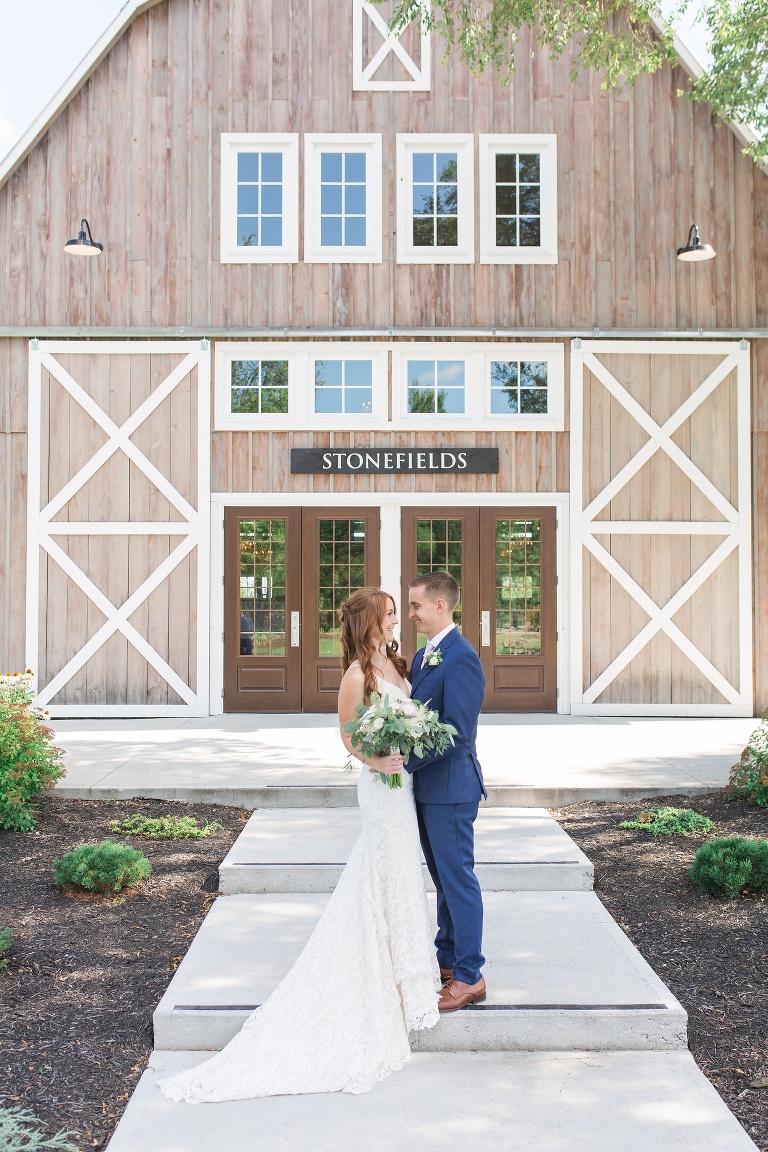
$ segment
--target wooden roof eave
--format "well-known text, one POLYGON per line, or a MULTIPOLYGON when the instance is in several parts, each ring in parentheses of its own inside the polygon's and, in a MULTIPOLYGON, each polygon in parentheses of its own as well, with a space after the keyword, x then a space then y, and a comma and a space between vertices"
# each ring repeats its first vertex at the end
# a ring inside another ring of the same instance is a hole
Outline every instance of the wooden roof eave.
POLYGON ((45 134, 58 116, 74 97, 103 60, 135 18, 158 4, 162 0, 127 0, 107 29, 16 144, 0 163, 0 189, 5 184, 45 134))

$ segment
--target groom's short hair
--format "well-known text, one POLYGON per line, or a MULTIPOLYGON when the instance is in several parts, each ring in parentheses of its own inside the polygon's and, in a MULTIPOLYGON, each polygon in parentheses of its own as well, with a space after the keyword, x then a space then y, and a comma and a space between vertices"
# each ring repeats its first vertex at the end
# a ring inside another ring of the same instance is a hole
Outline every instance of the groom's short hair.
POLYGON ((448 609, 452 613, 458 604, 460 597, 460 588, 455 578, 446 572, 434 571, 417 577, 409 583, 409 588, 424 587, 426 595, 433 602, 440 598, 444 600, 448 609))

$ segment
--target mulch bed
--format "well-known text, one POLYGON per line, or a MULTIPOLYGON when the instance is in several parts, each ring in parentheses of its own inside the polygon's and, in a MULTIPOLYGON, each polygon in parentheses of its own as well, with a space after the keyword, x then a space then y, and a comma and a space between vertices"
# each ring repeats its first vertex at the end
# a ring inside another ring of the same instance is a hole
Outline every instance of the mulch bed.
POLYGON ((702 894, 686 876, 700 843, 716 836, 738 835, 768 837, 768 811, 716 794, 704 797, 669 796, 640 802, 583 802, 551 812, 594 864, 596 893, 636 947, 681 1002, 689 1015, 689 1047, 696 1061, 762 1152, 768 1152, 768 1087, 750 1089, 748 1081, 768 1076, 768 898, 751 896, 722 901, 702 894), (712 833, 652 837, 646 832, 619 829, 616 824, 652 807, 668 805, 695 809, 716 822, 712 833))
POLYGON ((61 1127, 79 1132, 74 1141, 82 1150, 104 1148, 146 1064, 152 1045, 152 1013, 206 914, 218 887, 218 866, 251 813, 221 806, 147 800, 113 801, 64 800, 47 797, 40 802, 37 831, 23 834, 0 832, 0 926, 10 927, 15 937, 6 972, 0 972, 0 1084, 5 1100, 24 1104, 56 1131, 61 1127), (50 862, 80 844, 98 842, 109 836, 141 849, 152 863, 153 873, 139 889, 113 897, 77 899, 66 896, 54 885, 50 862), (172 841, 115 836, 109 832, 109 822, 137 812, 149 817, 192 815, 201 823, 217 821, 225 828, 205 839, 172 841))

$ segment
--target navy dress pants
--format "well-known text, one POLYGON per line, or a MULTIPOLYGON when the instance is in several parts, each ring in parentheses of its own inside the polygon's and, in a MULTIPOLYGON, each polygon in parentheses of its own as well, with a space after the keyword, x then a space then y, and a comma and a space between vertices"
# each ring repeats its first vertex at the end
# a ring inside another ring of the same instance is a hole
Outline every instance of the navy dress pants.
POLYGON ((422 847, 427 865, 437 892, 438 932, 435 941, 440 968, 451 969, 456 979, 468 984, 475 984, 480 978, 484 958, 481 950, 482 942, 483 910, 481 890, 474 872, 474 823, 478 810, 478 802, 454 804, 430 804, 417 801, 416 805, 422 847))

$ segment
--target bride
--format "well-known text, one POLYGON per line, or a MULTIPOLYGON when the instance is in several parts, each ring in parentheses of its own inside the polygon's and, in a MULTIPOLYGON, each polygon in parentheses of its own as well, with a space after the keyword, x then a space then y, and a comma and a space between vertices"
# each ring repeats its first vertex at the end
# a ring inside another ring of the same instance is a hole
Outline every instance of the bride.
MULTIPOLYGON (((401 772, 403 756, 368 757, 357 782, 363 830, 324 912, 298 960, 266 1002, 250 1015, 239 1034, 221 1051, 202 1064, 160 1082, 161 1091, 172 1100, 193 1102, 232 1100, 273 1095, 343 1091, 362 1094, 409 1059, 408 1031, 433 1027, 437 1023, 440 980, 425 889, 411 774, 402 772, 403 788, 391 790, 377 774, 401 772)), ((343 740, 350 754, 354 751, 343 726, 374 693, 410 697, 405 662, 392 635, 398 622, 392 597, 379 589, 365 588, 353 593, 341 608, 342 681, 337 704, 343 740)))

